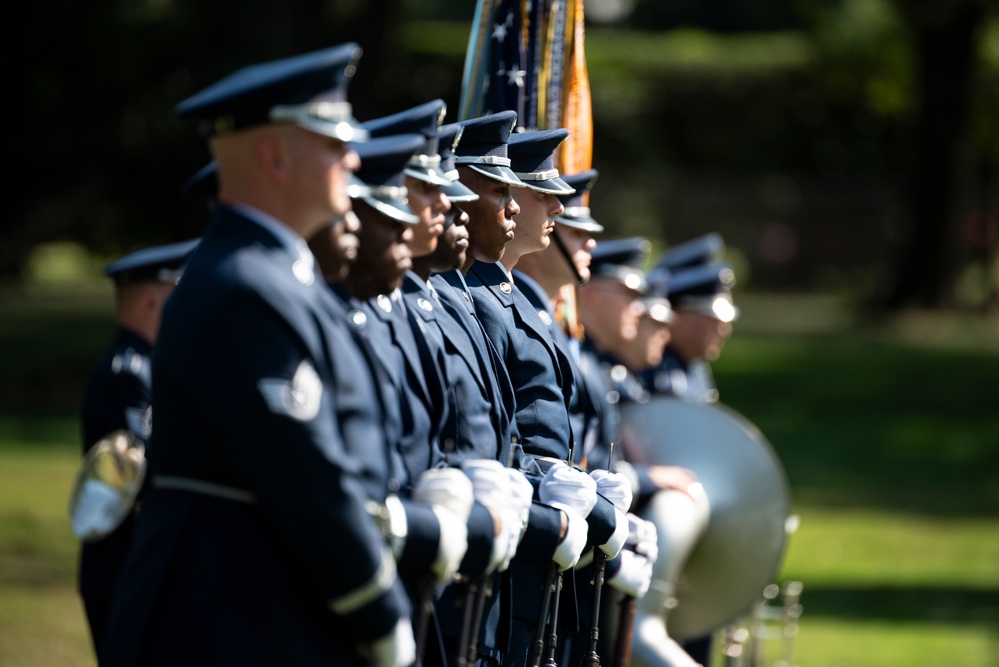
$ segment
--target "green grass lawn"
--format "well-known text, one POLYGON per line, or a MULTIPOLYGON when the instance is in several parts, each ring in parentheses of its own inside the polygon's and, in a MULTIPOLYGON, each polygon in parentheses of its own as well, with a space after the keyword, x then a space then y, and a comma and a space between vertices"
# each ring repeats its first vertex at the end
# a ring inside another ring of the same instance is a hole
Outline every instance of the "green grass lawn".
MULTIPOLYGON (((996 402, 999 373, 999 341, 994 322, 914 317, 887 325, 857 327, 835 299, 746 295, 739 300, 745 315, 715 370, 723 400, 759 425, 779 454, 789 478, 800 527, 791 538, 779 581, 802 580, 804 613, 795 645, 795 662, 802 667, 895 667, 912 665, 999 666, 999 407, 996 402)), ((76 543, 68 527, 66 503, 79 454, 75 410, 84 378, 110 331, 110 310, 100 294, 68 299, 65 293, 46 292, 25 305, 8 293, 0 293, 0 307, 11 316, 0 322, 0 606, 0 666, 93 665, 93 660, 75 587, 76 543)))

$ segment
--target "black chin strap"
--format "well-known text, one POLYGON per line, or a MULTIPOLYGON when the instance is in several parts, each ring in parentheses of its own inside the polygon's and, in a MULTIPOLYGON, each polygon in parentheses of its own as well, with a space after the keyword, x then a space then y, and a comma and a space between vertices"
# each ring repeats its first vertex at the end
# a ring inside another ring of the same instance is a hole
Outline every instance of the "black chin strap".
POLYGON ((556 227, 551 233, 550 236, 554 241, 556 246, 572 272, 576 280, 576 283, 581 286, 586 284, 587 280, 582 277, 574 263, 571 256, 561 238, 556 227))

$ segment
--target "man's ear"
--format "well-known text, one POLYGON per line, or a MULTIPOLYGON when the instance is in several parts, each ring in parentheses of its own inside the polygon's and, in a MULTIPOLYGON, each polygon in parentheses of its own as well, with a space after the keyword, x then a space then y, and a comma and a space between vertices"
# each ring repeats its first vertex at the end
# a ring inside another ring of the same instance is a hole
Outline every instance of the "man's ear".
POLYGON ((144 287, 141 299, 142 309, 145 315, 150 316, 155 316, 162 308, 166 299, 166 295, 162 289, 159 289, 159 285, 153 283, 144 287))
POLYGON ((254 147, 253 155, 255 160, 262 171, 269 178, 276 181, 286 181, 289 177, 289 167, 290 163, 287 144, 282 138, 275 133, 267 133, 259 138, 254 147))

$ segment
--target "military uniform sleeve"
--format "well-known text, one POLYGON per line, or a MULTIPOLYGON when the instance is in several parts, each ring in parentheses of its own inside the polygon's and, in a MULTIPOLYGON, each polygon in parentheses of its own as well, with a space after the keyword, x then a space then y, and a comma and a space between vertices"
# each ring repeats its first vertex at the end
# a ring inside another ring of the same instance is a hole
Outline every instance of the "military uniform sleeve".
MULTIPOLYGON (((202 405, 209 406, 201 418, 213 422, 217 415, 241 415, 217 424, 218 436, 237 474, 238 482, 255 495, 256 504, 277 535, 316 582, 315 590, 342 619, 360 642, 386 635, 409 610, 389 549, 364 504, 370 494, 363 481, 364 467, 345 447, 338 428, 329 368, 311 352, 319 346, 303 336, 317 335, 318 327, 310 312, 292 323, 286 306, 280 312, 256 293, 241 293, 228 299, 201 329, 212 334, 203 349, 202 405)), ((340 354, 353 354, 345 348, 340 354)))
POLYGON ((515 557, 519 561, 546 564, 550 563, 561 541, 562 521, 562 511, 536 501, 531 504, 528 524, 515 557))
POLYGON ((440 540, 440 524, 430 504, 402 498, 402 505, 405 511, 407 528, 404 547, 398 561, 400 572, 406 578, 420 577, 430 573, 432 565, 437 557, 440 540))
POLYGON ((484 573, 489 564, 495 538, 495 525, 492 515, 486 506, 478 502, 474 502, 468 521, 468 533, 467 537, 468 548, 460 566, 459 572, 464 575, 471 576, 477 576, 484 573))
POLYGON ((586 518, 588 528, 587 539, 587 548, 603 545, 611 538, 617 525, 617 520, 614 506, 609 500, 598 494, 597 503, 586 518))

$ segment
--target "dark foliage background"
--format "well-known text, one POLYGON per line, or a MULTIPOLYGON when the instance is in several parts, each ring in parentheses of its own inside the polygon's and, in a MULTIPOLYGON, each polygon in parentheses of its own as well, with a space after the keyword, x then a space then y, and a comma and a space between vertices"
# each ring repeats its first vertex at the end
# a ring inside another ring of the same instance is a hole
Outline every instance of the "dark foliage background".
MULTIPOLYGON (((980 0, 593 0, 587 3, 587 53, 594 99, 595 165, 602 174, 590 205, 614 235, 646 234, 662 246, 714 229, 726 235, 743 285, 776 289, 845 289, 882 309, 916 305, 987 308, 996 302, 995 258, 999 146, 999 23, 994 5, 980 0)), ((38 244, 72 240, 103 256, 199 234, 205 219, 204 202, 180 198, 180 185, 209 159, 191 127, 172 118, 173 104, 240 66, 354 40, 366 51, 350 91, 357 116, 363 120, 441 96, 456 110, 473 3, 468 0, 296 0, 282 3, 178 0, 102 0, 84 5, 55 0, 23 7, 24 18, 11 26, 13 90, 17 93, 11 136, 14 168, 8 171, 8 211, 0 254, 0 276, 18 280, 38 244)))

